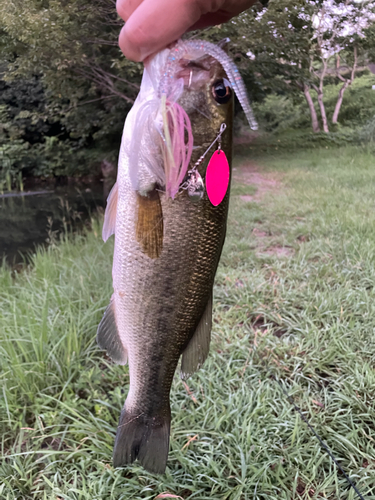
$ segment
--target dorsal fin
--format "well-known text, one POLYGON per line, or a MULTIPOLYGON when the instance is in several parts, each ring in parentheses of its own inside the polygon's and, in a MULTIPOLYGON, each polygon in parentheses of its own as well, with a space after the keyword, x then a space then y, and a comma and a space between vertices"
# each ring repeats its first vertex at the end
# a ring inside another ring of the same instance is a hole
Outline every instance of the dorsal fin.
POLYGON ((118 186, 116 181, 107 199, 107 204, 106 208, 102 233, 103 240, 106 241, 111 235, 115 233, 116 216, 117 212, 118 192, 118 186))
POLYGON ((141 247, 143 253, 147 254, 150 258, 154 259, 160 257, 163 245, 163 213, 159 194, 157 190, 154 189, 144 196, 137 194, 138 208, 138 214, 136 228, 136 238, 141 247))

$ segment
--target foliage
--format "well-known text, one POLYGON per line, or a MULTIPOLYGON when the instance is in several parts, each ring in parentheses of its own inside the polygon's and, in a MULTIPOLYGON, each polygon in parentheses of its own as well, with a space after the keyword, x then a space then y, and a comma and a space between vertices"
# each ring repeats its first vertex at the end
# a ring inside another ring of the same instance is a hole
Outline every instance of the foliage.
POLYGON ((70 2, 32 0, 28 2, 0 0, 1 31, 0 62, 4 61, 3 67, 1 102, 7 120, 1 130, 0 147, 7 148, 6 159, 2 171, 21 171, 26 174, 41 175, 73 175, 95 169, 95 164, 104 158, 113 159, 117 155, 124 118, 138 92, 141 66, 122 57, 117 41, 120 26, 114 4, 111 0, 96 0, 88 3, 82 0, 70 2), (11 150, 8 143, 15 141, 11 150), (28 155, 23 154, 24 149, 28 149, 28 155), (18 146, 20 154, 16 154, 18 146))
POLYGON ((26 4, 20 0, 10 2, 2 0, 0 10, 8 48, 2 50, 10 62, 9 77, 28 76, 34 73, 41 74, 50 92, 62 99, 68 99, 70 106, 79 104, 86 98, 120 97, 131 104, 137 92, 140 69, 140 65, 120 57, 120 50, 117 44, 119 28, 122 24, 117 18, 114 1, 110 0, 95 0, 88 3, 83 0, 76 0, 69 2, 63 2, 56 0, 32 0, 26 4))
POLYGON ((260 126, 262 130, 269 132, 280 131, 298 126, 300 122, 303 111, 303 106, 300 104, 296 104, 294 100, 290 97, 283 95, 269 94, 263 101, 254 105, 254 111, 260 126))
MULTIPOLYGON (((371 74, 356 79, 350 87, 346 90, 340 113, 340 123, 345 126, 349 126, 354 127, 363 125, 375 115, 375 92, 372 88, 375 83, 375 75, 371 74)), ((326 86, 326 106, 327 110, 332 110, 334 106, 337 95, 337 86, 326 86)))
MULTIPOLYGON (((117 18, 114 0, 75 0, 68 2, 57 0, 0 0, 0 104, 2 117, 0 128, 0 183, 8 176, 14 179, 24 175, 50 176, 73 175, 97 171, 99 163, 104 159, 116 161, 124 119, 139 89, 142 65, 125 60, 118 47, 117 40, 122 21, 117 18)), ((344 2, 273 0, 263 10, 260 4, 230 22, 189 36, 200 36, 215 42, 227 36, 231 39, 230 52, 239 68, 267 131, 298 126, 307 127, 309 108, 315 130, 319 129, 317 106, 329 116, 334 114, 333 102, 338 102, 339 88, 336 96, 331 95, 329 87, 341 78, 348 79, 347 72, 330 67, 323 76, 324 54, 331 47, 340 52, 340 67, 353 67, 353 45, 355 41, 359 61, 373 58, 375 42, 375 25, 361 26, 361 34, 350 31, 344 36, 341 27, 345 21, 353 26, 353 15, 363 16, 363 6, 368 6, 368 2, 346 2, 354 11, 348 16, 339 14, 336 21, 326 24, 318 31, 316 20, 324 10, 340 9, 344 2), (324 79, 324 92, 318 87, 324 79), (316 95, 310 93, 315 87, 316 95)), ((353 126, 371 118, 371 108, 366 103, 371 93, 350 93, 353 103, 352 110, 345 105, 347 92, 346 88, 339 123, 353 126)))
POLYGON ((375 114, 372 119, 367 122, 360 130, 359 135, 360 140, 365 143, 375 143, 375 114))
POLYGON ((313 131, 319 131, 319 123, 315 104, 310 91, 315 91, 316 97, 320 112, 323 131, 328 132, 328 119, 324 102, 324 87, 327 76, 334 74, 338 80, 342 80, 341 91, 336 98, 336 105, 331 120, 336 123, 345 89, 354 81, 359 63, 368 60, 367 52, 375 46, 375 37, 371 35, 375 18, 373 4, 369 2, 332 2, 325 0, 312 2, 304 0, 293 2, 286 0, 271 0, 267 8, 258 13, 245 13, 235 21, 238 28, 237 44, 241 46, 242 56, 252 59, 252 69, 259 76, 265 90, 271 92, 286 93, 290 96, 303 92, 309 107, 313 131), (343 77, 343 69, 350 68, 350 76, 343 77), (364 38, 368 30, 369 36, 364 38))
MULTIPOLYGON (((375 82, 375 76, 366 71, 362 76, 358 77, 347 90, 344 96, 340 116, 340 127, 332 128, 331 132, 323 142, 333 144, 340 137, 339 144, 357 142, 359 130, 375 115, 375 91, 371 89, 375 82), (335 137, 335 141, 331 140, 335 137)), ((291 129, 298 131, 304 130, 303 137, 310 137, 309 128, 309 115, 304 101, 299 95, 283 95, 271 94, 262 101, 254 104, 254 109, 262 130, 269 132, 275 132, 278 136, 284 131, 291 129)), ((334 111, 337 100, 337 96, 341 85, 340 83, 332 83, 325 86, 324 99, 325 109, 330 116, 334 111)), ((321 134, 318 134, 314 142, 321 143, 321 134)), ((291 138, 290 145, 291 149, 295 147, 291 138)), ((269 142, 269 137, 264 139, 269 142)))
POLYGON ((99 224, 93 223, 93 231, 36 253, 32 266, 17 274, 2 266, 0 273, 0 362, 2 454, 0 496, 8 500, 54 498, 85 500, 115 498, 152 500, 165 490, 186 500, 257 498, 263 500, 322 497, 332 500, 353 498, 347 483, 280 390, 277 380, 288 390, 366 498, 374 495, 375 418, 374 389, 375 268, 374 264, 375 216, 372 207, 375 191, 373 156, 356 147, 294 154, 278 152, 262 158, 259 176, 272 181, 277 188, 266 195, 261 204, 247 201, 255 187, 249 184, 248 155, 237 161, 232 196, 227 240, 215 287, 213 340, 210 355, 202 370, 188 380, 188 390, 176 375, 172 388, 172 424, 171 449, 166 476, 151 475, 136 465, 122 469, 112 469, 111 456, 118 417, 128 388, 128 367, 113 366, 95 345, 95 330, 111 294, 111 267, 112 243, 102 244, 99 224))
POLYGON ((1 82, 0 105, 1 120, 0 131, 0 159, 1 163, 0 182, 9 172, 14 180, 19 171, 24 176, 72 176, 98 172, 98 163, 103 156, 111 160, 115 159, 119 143, 123 119, 126 110, 123 106, 109 102, 104 105, 100 103, 91 103, 77 107, 57 106, 49 98, 39 76, 27 79, 18 79, 9 83, 1 82))

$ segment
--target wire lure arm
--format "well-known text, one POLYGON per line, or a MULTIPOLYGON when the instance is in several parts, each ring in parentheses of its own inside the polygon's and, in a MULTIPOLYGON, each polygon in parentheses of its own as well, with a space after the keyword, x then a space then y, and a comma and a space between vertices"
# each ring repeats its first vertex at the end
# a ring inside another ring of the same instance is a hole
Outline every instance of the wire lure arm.
POLYGON ((202 162, 207 154, 218 141, 218 150, 220 153, 221 147, 221 137, 227 127, 225 123, 222 123, 219 132, 217 136, 214 140, 206 150, 195 163, 192 169, 188 171, 186 179, 180 187, 180 194, 183 190, 187 190, 188 194, 192 201, 199 201, 203 197, 205 189, 203 180, 201 176, 198 171, 198 167, 202 162))

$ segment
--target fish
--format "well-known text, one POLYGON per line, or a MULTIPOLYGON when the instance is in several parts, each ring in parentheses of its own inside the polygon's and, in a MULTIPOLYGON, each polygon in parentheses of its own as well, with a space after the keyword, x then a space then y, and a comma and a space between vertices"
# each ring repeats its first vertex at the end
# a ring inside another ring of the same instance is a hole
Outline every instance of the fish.
POLYGON ((181 377, 185 380, 200 368, 208 356, 212 325, 213 285, 226 234, 230 187, 234 102, 234 90, 245 105, 250 124, 256 126, 239 74, 222 47, 203 41, 179 41, 175 45, 156 54, 146 62, 139 96, 126 118, 120 150, 117 180, 108 198, 103 229, 103 240, 115 235, 112 277, 114 291, 97 331, 97 343, 116 364, 129 365, 130 386, 118 423, 113 454, 113 467, 124 466, 138 460, 145 469, 153 473, 165 473, 168 457, 171 420, 169 396, 174 375, 181 357, 181 377), (215 205, 211 202, 204 183, 210 155, 215 149, 224 153, 228 162, 228 189, 223 193, 221 202, 215 205))

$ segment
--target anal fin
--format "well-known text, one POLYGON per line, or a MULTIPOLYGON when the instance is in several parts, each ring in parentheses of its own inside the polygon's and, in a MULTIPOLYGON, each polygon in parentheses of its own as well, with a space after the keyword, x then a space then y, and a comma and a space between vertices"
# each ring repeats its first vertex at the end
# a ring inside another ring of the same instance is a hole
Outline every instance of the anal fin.
POLYGON ((211 293, 205 309, 195 332, 189 343, 182 354, 181 371, 181 378, 185 380, 199 369, 207 358, 209 352, 212 324, 212 293, 211 293))
POLYGON ((104 313, 103 317, 98 327, 96 338, 98 344, 101 349, 106 350, 108 355, 116 364, 125 365, 127 361, 127 352, 122 343, 119 334, 116 322, 115 307, 113 299, 111 301, 104 313))
POLYGON ((151 258, 154 259, 160 257, 163 245, 163 216, 161 203, 159 194, 157 190, 154 189, 144 196, 137 194, 138 210, 138 214, 136 228, 136 238, 143 252, 151 258))

